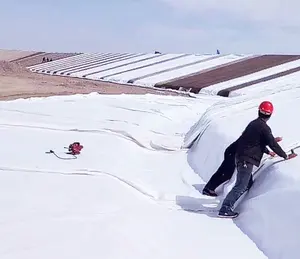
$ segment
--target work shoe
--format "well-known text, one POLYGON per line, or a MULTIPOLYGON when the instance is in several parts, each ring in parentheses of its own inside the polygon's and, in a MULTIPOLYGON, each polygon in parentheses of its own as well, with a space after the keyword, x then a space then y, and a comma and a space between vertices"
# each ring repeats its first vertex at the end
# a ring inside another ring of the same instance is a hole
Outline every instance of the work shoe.
POLYGON ((239 214, 239 213, 232 211, 232 209, 225 207, 223 208, 221 208, 218 215, 220 216, 218 217, 225 218, 236 218, 239 214))

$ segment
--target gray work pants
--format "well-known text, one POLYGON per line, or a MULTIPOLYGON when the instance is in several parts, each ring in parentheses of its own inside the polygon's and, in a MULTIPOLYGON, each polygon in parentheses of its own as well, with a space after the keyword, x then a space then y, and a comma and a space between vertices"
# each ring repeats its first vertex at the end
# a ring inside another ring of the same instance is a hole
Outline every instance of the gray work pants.
POLYGON ((229 192, 224 200, 222 205, 221 210, 224 210, 233 209, 235 203, 246 190, 252 185, 253 181, 252 176, 253 164, 247 162, 241 161, 236 161, 237 173, 237 177, 236 182, 234 186, 230 192, 229 192))

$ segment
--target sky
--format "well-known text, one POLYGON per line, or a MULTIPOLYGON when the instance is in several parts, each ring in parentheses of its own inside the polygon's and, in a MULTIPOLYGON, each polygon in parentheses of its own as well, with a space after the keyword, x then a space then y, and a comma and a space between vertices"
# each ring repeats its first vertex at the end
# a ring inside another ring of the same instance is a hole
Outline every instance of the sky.
POLYGON ((55 52, 149 52, 159 51, 165 53, 185 53, 206 54, 215 53, 218 48, 222 54, 300 54, 300 17, 299 13, 300 0, 155 0, 88 0, 84 1, 72 0, 0 0, 0 49, 13 49, 55 52))

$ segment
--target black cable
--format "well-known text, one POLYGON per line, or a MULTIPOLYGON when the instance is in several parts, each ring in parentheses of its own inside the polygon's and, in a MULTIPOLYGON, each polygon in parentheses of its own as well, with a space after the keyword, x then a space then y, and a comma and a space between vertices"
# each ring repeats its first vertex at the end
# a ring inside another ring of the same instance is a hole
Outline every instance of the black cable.
POLYGON ((58 156, 53 150, 51 150, 45 153, 49 154, 53 154, 58 158, 64 160, 78 159, 76 158, 78 157, 70 153, 65 153, 71 155, 74 157, 70 157, 66 158, 58 156))

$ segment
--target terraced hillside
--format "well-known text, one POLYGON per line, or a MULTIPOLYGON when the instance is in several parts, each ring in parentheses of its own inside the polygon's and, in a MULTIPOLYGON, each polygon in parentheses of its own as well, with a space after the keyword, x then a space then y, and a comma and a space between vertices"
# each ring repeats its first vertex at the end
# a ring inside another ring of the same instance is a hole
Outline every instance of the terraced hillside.
POLYGON ((33 55, 31 55, 13 60, 10 62, 14 62, 17 63, 22 66, 26 67, 35 65, 43 63, 43 59, 48 59, 53 61, 69 57, 76 55, 78 55, 78 53, 59 53, 55 52, 51 53, 42 52, 38 52, 33 55))
MULTIPOLYGON (((54 61, 31 66, 27 68, 33 72, 70 77, 75 77, 101 81, 112 82, 127 85, 141 86, 149 88, 171 89, 175 90, 192 92, 196 94, 201 93, 212 95, 218 95, 226 97, 232 96, 236 93, 242 94, 250 88, 260 83, 270 81, 274 82, 282 76, 294 76, 300 69, 300 55, 236 55, 232 54, 228 55, 204 55, 188 54, 132 53, 85 53, 78 55, 69 57, 54 61)), ((275 85, 281 87, 280 83, 275 85)))
MULTIPOLYGON (((300 56, 286 55, 263 55, 261 56, 257 56, 231 64, 226 64, 221 66, 217 68, 205 70, 190 76, 172 80, 166 83, 159 83, 155 85, 155 87, 177 89, 181 88, 186 89, 191 89, 191 91, 195 93, 199 93, 201 89, 219 83, 224 82, 247 75, 266 69, 276 66, 299 59, 300 56)), ((224 96, 225 89, 219 92, 224 96)), ((238 89, 239 85, 235 87, 230 89, 238 89)), ((251 83, 247 85, 248 87, 251 83)))
POLYGON ((0 49, 0 61, 4 61, 16 63, 19 65, 26 67, 35 65, 43 63, 43 58, 46 62, 48 58, 48 61, 52 60, 52 61, 61 59, 80 54, 81 53, 68 53, 50 52, 34 51, 12 50, 0 49))

